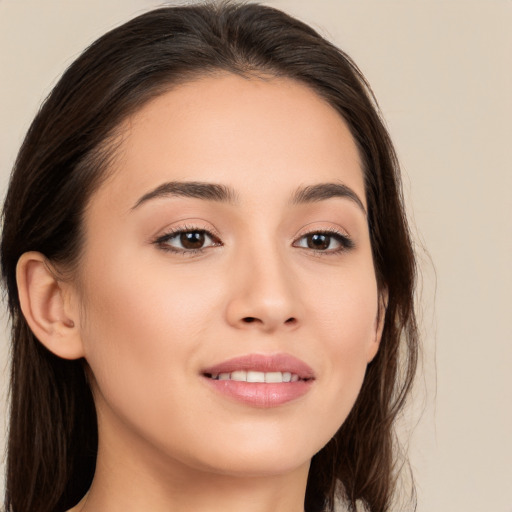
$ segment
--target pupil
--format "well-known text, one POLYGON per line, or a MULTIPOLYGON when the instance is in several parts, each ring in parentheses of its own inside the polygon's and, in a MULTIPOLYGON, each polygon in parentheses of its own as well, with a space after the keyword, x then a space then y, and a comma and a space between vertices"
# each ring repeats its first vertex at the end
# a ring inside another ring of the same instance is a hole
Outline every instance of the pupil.
POLYGON ((189 249, 199 249, 204 245, 205 237, 204 233, 198 232, 188 232, 180 234, 180 241, 183 247, 189 249))
POLYGON ((320 234, 315 234, 308 237, 308 247, 314 249, 318 250, 319 249, 327 249, 329 246, 330 242, 330 238, 328 235, 320 234))

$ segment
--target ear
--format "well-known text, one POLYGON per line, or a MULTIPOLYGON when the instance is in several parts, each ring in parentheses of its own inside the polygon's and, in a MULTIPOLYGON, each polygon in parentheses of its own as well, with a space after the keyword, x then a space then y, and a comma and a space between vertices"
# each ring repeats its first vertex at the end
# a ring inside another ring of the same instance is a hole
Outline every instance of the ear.
POLYGON ((377 314, 375 322, 375 334, 374 338, 368 347, 367 354, 367 363, 371 362, 376 355, 378 351, 380 344, 385 323, 385 318, 387 309, 388 301, 388 292, 387 287, 379 292, 379 298, 377 314))
POLYGON ((58 279, 46 257, 38 252, 26 252, 20 258, 17 265, 16 274, 19 298, 22 312, 30 328, 38 340, 49 350, 59 357, 66 359, 77 359, 84 356, 83 348, 78 327, 79 316, 77 308, 72 305, 71 286, 58 279))

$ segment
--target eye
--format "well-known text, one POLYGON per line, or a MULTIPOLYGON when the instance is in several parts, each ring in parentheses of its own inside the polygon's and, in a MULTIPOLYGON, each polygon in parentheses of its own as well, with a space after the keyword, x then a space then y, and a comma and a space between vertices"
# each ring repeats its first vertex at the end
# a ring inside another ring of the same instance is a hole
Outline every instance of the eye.
POLYGON ((203 229, 192 229, 186 228, 173 231, 165 234, 156 239, 155 243, 163 249, 174 252, 189 253, 194 253, 203 250, 207 248, 222 245, 219 239, 211 233, 203 229))
POLYGON ((350 238, 340 233, 332 231, 323 231, 319 232, 315 232, 309 233, 301 237, 293 244, 295 247, 299 247, 327 253, 335 253, 353 248, 354 244, 350 238))

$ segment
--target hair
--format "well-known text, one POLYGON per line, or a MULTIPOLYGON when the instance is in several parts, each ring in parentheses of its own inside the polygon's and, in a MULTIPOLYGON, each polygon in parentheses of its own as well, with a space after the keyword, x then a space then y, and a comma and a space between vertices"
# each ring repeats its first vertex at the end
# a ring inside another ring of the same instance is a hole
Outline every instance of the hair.
POLYGON ((358 147, 362 162, 368 211, 368 223, 378 288, 382 296, 387 292, 387 307, 379 352, 368 367, 359 396, 349 416, 328 444, 313 457, 306 490, 305 507, 307 512, 333 511, 339 499, 353 512, 361 504, 368 512, 388 512, 395 491, 397 476, 397 448, 393 426, 411 388, 417 364, 418 338, 414 307, 415 259, 403 204, 399 168, 396 155, 368 82, 350 58, 307 25, 276 9, 256 4, 235 4, 230 2, 159 8, 139 16, 99 38, 69 67, 39 110, 25 138, 14 167, 3 211, 3 233, 1 243, 1 270, 8 297, 12 334, 12 356, 5 508, 7 512, 44 512, 68 510, 85 494, 93 479, 97 448, 97 428, 94 404, 84 371, 84 360, 64 360, 49 352, 34 336, 21 313, 15 274, 18 259, 25 251, 40 251, 53 264, 73 269, 78 265, 83 241, 82 217, 88 201, 105 177, 116 149, 115 136, 119 124, 153 98, 178 85, 205 75, 227 72, 247 77, 261 76, 284 77, 306 85, 335 108, 346 123, 358 147))

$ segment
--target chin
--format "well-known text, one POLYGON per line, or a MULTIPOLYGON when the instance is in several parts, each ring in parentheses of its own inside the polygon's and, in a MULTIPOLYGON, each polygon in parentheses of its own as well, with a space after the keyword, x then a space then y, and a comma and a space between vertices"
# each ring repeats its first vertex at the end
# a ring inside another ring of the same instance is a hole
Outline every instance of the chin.
POLYGON ((311 457, 304 458, 304 454, 300 457, 283 456, 282 452, 279 452, 276 457, 276 453, 273 454, 261 453, 256 456, 247 456, 243 454, 236 456, 230 457, 222 461, 218 461, 214 464, 210 465, 205 468, 210 473, 216 473, 220 475, 230 476, 234 476, 242 478, 257 478, 274 477, 291 473, 303 469, 308 469, 310 463, 311 457))
POLYGON ((217 444, 216 449, 202 454, 202 458, 197 460, 197 465, 206 471, 226 475, 244 477, 262 477, 282 475, 309 467, 310 460, 328 441, 330 437, 314 440, 309 435, 307 439, 296 439, 292 434, 281 438, 268 439, 262 436, 257 438, 253 442, 243 441, 234 441, 228 445, 217 444))

